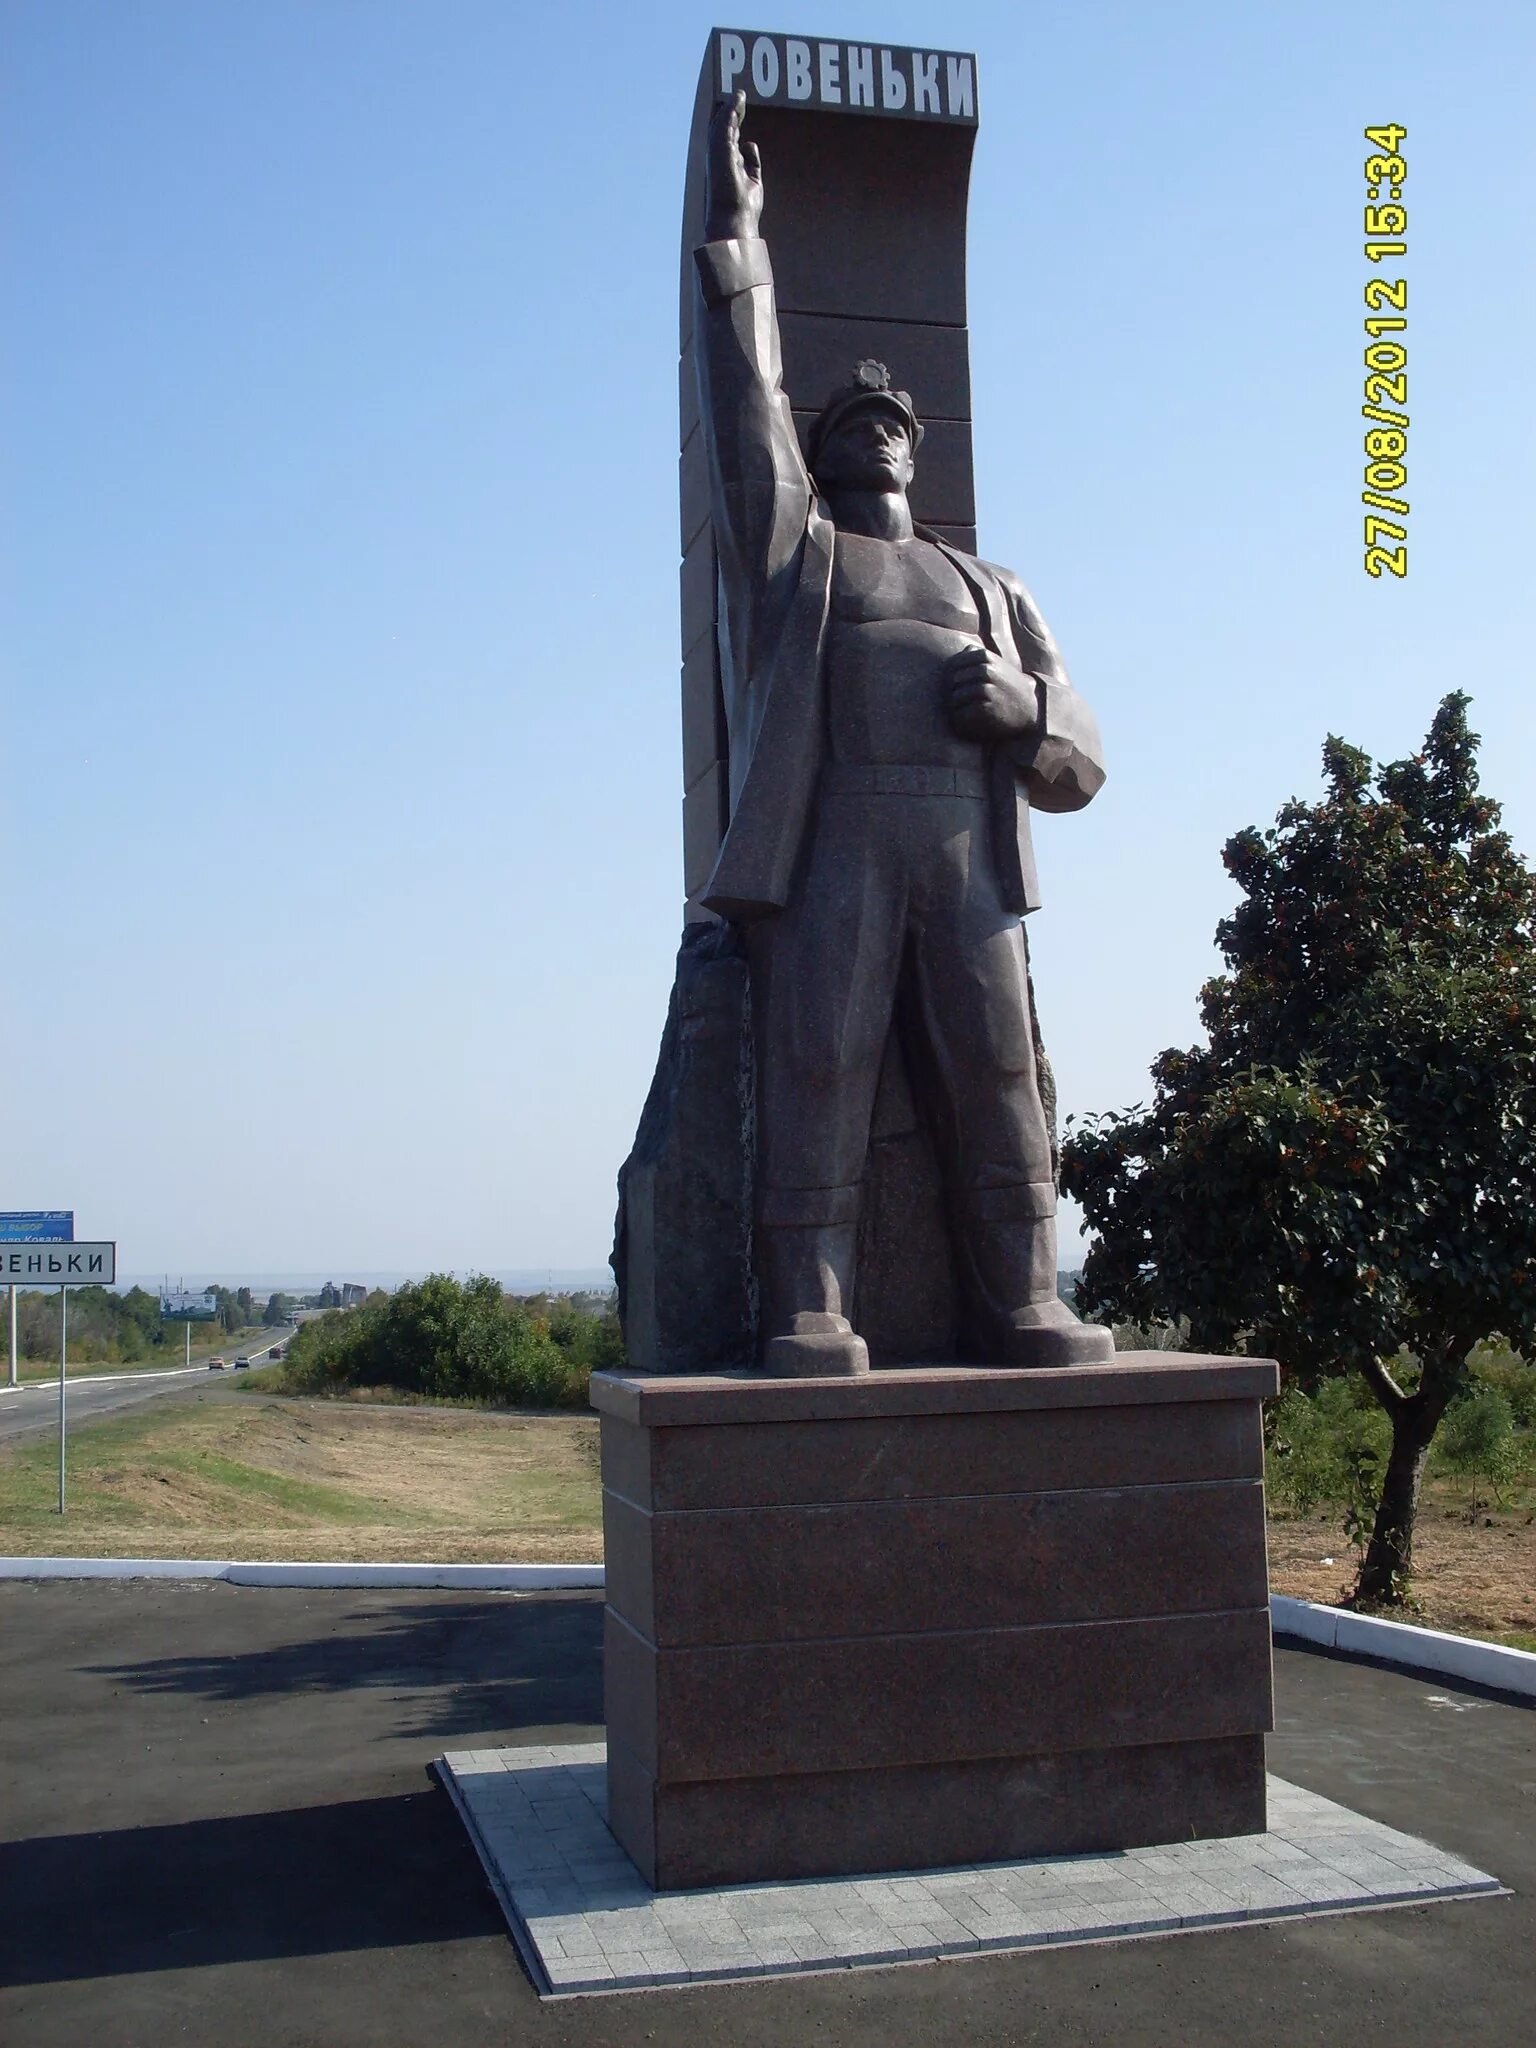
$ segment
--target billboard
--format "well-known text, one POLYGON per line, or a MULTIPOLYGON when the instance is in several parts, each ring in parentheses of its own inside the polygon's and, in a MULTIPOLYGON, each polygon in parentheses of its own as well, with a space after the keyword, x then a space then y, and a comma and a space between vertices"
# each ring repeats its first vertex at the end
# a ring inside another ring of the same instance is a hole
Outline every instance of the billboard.
POLYGON ((160 1298, 160 1313, 163 1319, 194 1321, 216 1320, 218 1313, 217 1297, 211 1292, 178 1291, 162 1291, 160 1298))
POLYGON ((74 1217, 72 1211, 28 1211, 24 1212, 0 1212, 0 1243, 71 1242, 74 1235, 74 1217))

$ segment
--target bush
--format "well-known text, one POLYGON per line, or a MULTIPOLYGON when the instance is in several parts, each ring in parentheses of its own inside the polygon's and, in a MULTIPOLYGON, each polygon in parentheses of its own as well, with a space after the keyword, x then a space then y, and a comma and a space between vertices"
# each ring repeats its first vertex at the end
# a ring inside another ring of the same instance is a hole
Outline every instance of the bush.
POLYGON ((1471 1370, 1474 1382, 1498 1390, 1508 1401, 1514 1423, 1520 1429, 1536 1429, 1536 1365, 1523 1358, 1502 1339, 1495 1338, 1477 1346, 1471 1356, 1471 1370))
POLYGON ((586 1407, 591 1371, 622 1366, 624 1355, 616 1317, 609 1311, 595 1315, 565 1300, 551 1305, 547 1315, 502 1292, 496 1280, 480 1275, 462 1283, 447 1275, 434 1275, 349 1311, 333 1311, 302 1327, 290 1345, 284 1384, 293 1392, 330 1393, 361 1386, 386 1387, 439 1399, 478 1401, 503 1406, 586 1407))
POLYGON ((1370 1496, 1384 1468, 1390 1445, 1390 1423, 1362 1383, 1352 1377, 1322 1380, 1312 1395, 1293 1385, 1288 1387, 1266 1418, 1268 1490, 1275 1504, 1303 1516, 1321 1506, 1342 1508, 1350 1520, 1370 1496))
POLYGON ((1517 1436, 1511 1402, 1497 1387, 1483 1386, 1463 1396, 1448 1409, 1437 1437, 1434 1455, 1437 1464, 1469 1481, 1468 1519, 1473 1520, 1479 1511, 1478 1483, 1482 1480, 1496 1497, 1517 1477, 1524 1462, 1524 1445, 1517 1436))

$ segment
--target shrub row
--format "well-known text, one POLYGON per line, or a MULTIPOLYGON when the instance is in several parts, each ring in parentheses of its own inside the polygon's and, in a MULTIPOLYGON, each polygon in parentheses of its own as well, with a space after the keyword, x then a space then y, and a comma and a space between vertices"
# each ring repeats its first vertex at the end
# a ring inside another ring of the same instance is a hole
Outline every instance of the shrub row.
POLYGON ((462 1282, 448 1275, 434 1275, 348 1311, 334 1311, 302 1326, 289 1347, 283 1383, 292 1392, 334 1393, 353 1387, 383 1387, 440 1399, 470 1400, 505 1406, 584 1408, 588 1401, 588 1383, 592 1370, 623 1366, 624 1352, 616 1315, 610 1310, 595 1314, 566 1299, 534 1304, 503 1293, 495 1279, 481 1275, 462 1282))
MULTIPOLYGON (((1266 1473, 1271 1503, 1297 1515, 1321 1508, 1343 1509, 1347 1533, 1377 1496, 1390 1445, 1389 1419, 1360 1379, 1340 1378, 1321 1381, 1311 1393, 1291 1385, 1269 1412, 1266 1424, 1266 1473)), ((1476 1509, 1480 1488, 1497 1497, 1519 1480, 1536 1451, 1536 1369, 1503 1345, 1482 1346, 1473 1356, 1471 1384, 1446 1412, 1430 1454, 1429 1475, 1450 1475, 1468 1483, 1471 1511, 1476 1509)), ((1406 1360, 1399 1378, 1413 1383, 1413 1363, 1406 1360)))

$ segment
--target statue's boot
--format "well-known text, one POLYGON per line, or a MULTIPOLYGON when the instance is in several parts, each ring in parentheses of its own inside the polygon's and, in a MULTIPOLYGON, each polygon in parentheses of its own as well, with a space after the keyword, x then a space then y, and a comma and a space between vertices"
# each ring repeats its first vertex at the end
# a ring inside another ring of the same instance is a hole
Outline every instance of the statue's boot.
POLYGON ((851 1376, 869 1372, 867 1344, 852 1328, 843 1311, 850 1298, 857 1239, 857 1222, 806 1225, 758 1224, 757 1250, 763 1371, 780 1377, 851 1376))
POLYGON ((1114 1357, 1113 1335, 1106 1327, 1085 1323, 1056 1294, 1057 1248, 1055 1187, 1049 1182, 1011 1190, 996 1190, 972 1199, 965 1232, 979 1354, 985 1362, 1014 1367, 1047 1367, 1110 1363, 1114 1357), (1005 1206, 1014 1212, 1005 1216, 986 1213, 1005 1206))

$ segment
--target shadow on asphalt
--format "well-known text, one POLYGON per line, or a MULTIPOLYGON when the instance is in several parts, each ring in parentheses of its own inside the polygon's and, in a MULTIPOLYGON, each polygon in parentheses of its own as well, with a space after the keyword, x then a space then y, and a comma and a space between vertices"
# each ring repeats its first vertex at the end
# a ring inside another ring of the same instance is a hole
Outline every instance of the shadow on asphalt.
POLYGON ((26 1985, 360 1949, 388 1949, 504 1932, 502 1920, 464 1849, 463 1828, 440 1792, 416 1794, 130 1830, 32 1839, 0 1846, 0 1891, 6 1924, 0 1946, 0 1985, 26 1985))
POLYGON ((600 1600, 539 1599, 403 1602, 382 1612, 377 1607, 344 1616, 334 1631, 243 1651, 84 1667, 89 1673, 152 1695, 182 1695, 230 1704, 264 1696, 294 1697, 376 1690, 393 1692, 407 1712, 396 1732, 402 1737, 441 1740, 494 1728, 512 1735, 521 1729, 601 1723, 603 1716, 601 1667, 602 1607, 600 1600))

